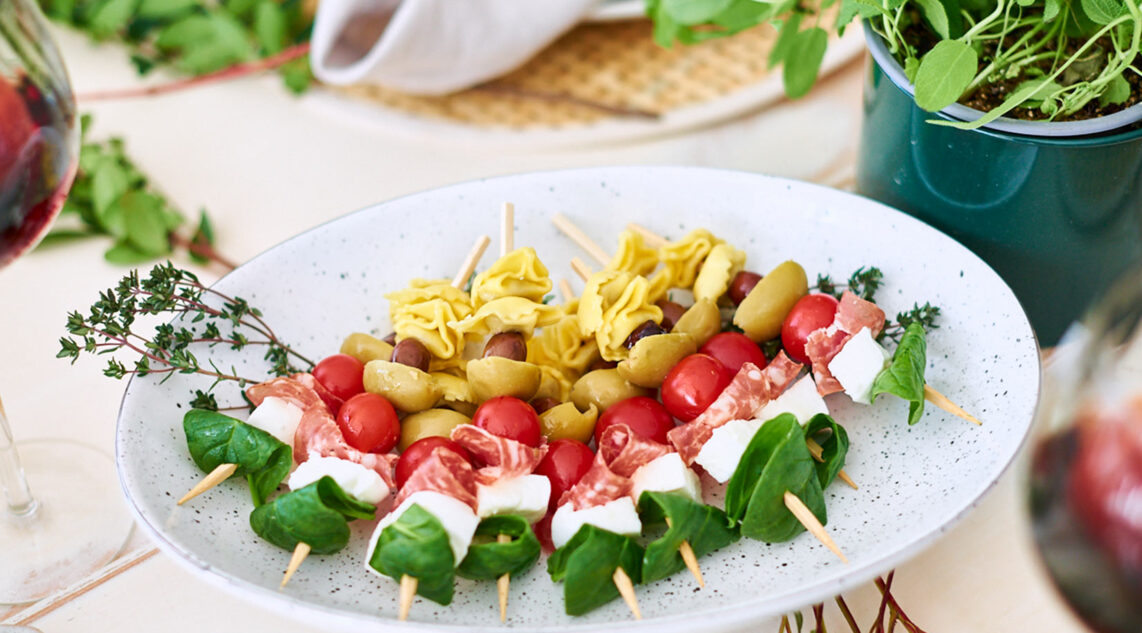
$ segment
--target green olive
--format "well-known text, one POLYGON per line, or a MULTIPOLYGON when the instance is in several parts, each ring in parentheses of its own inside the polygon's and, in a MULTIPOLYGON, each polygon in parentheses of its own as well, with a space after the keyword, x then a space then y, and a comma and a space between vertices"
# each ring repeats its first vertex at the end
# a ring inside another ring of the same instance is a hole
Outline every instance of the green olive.
POLYGON ((714 301, 708 299, 700 299, 693 304, 679 319, 675 324, 672 333, 686 333, 691 336, 696 346, 700 346, 721 331, 721 313, 714 301))
POLYGON ((393 349, 392 345, 380 339, 365 333, 351 333, 343 342, 339 352, 353 357, 362 363, 367 363, 374 360, 390 360, 393 349))
POLYGON ((756 342, 771 340, 780 335, 782 325, 786 316, 801 297, 807 294, 808 288, 806 273, 800 265, 790 260, 779 265, 762 278, 742 301, 735 312, 733 323, 740 328, 752 340, 756 342))
POLYGON ((363 379, 366 391, 384 396, 396 408, 407 413, 413 413, 434 407, 442 395, 442 390, 430 374, 416 368, 385 360, 373 360, 366 364, 363 379))
POLYGON ((618 364, 617 369, 620 375, 627 381, 640 387, 657 388, 662 384, 668 372, 684 357, 694 353, 698 348, 690 334, 676 332, 650 336, 640 339, 631 349, 629 357, 618 364))
POLYGON ((623 378, 615 368, 595 370, 587 373, 574 383, 570 394, 571 400, 579 410, 588 410, 592 404, 598 409, 600 414, 615 403, 637 396, 649 396, 653 394, 652 390, 633 385, 623 378))
POLYGON ((425 437, 436 436, 448 438, 453 428, 471 421, 469 417, 451 409, 433 408, 406 416, 400 423, 400 437, 398 446, 401 451, 406 450, 414 442, 425 437))
POLYGON ((533 398, 551 398, 561 402, 566 400, 566 396, 564 384, 565 378, 561 380, 562 374, 558 368, 547 366, 540 366, 541 374, 541 379, 540 384, 533 398))
POLYGON ((540 385, 543 374, 537 365, 503 357, 493 356, 468 362, 466 369, 469 384, 477 402, 483 402, 494 397, 503 396, 512 396, 525 401, 529 400, 534 396, 540 385))
POLYGON ((584 443, 589 441, 593 433, 599 410, 593 404, 589 405, 586 411, 582 413, 572 402, 564 402, 541 413, 539 417, 541 429, 545 437, 550 441, 561 439, 574 439, 584 443))

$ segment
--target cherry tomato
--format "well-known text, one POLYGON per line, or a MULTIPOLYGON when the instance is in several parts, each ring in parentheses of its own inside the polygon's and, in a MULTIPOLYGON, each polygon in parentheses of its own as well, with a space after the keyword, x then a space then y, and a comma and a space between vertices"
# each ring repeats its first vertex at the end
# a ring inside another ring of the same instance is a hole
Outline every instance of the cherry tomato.
POLYGON ((349 445, 363 452, 376 453, 386 453, 396 445, 400 434, 400 423, 394 408, 384 397, 370 393, 361 393, 347 400, 340 408, 336 421, 349 445))
POLYGON ((676 426, 673 418, 666 408, 656 400, 642 395, 618 402, 607 409, 597 421, 594 432, 595 442, 598 447, 603 431, 615 424, 625 424, 635 433, 642 437, 664 444, 669 444, 667 433, 676 426))
POLYGON ((364 392, 363 377, 364 365, 358 360, 346 354, 335 354, 320 361, 313 369, 312 374, 317 381, 334 395, 342 400, 347 400, 358 394, 364 392))
POLYGON ((711 338, 700 348, 699 352, 714 357, 731 371, 735 376, 745 362, 749 362, 760 368, 764 368, 768 362, 759 346, 743 334, 735 332, 722 332, 711 338))
POLYGON ((781 336, 783 348, 791 359, 803 364, 809 364, 810 360, 806 354, 805 347, 808 336, 814 331, 833 324, 839 301, 831 295, 816 293, 804 296, 795 304, 786 317, 781 328, 781 336))
POLYGON ((431 436, 420 439, 409 446, 400 456, 395 467, 395 480, 398 488, 402 488, 419 465, 432 454, 435 449, 440 448, 453 452, 471 462, 470 454, 464 447, 448 438, 437 436, 431 436))
POLYGON ((548 477, 551 483, 551 495, 549 499, 549 511, 554 509, 561 496, 578 482, 589 469, 594 460, 595 455, 586 444, 573 439, 558 439, 549 444, 547 453, 533 473, 548 477))
POLYGON ((514 440, 533 447, 539 447, 543 439, 538 416, 533 408, 522 400, 509 396, 500 396, 486 401, 478 407, 472 418, 472 424, 495 435, 514 440))
POLYGON ((661 397, 666 409, 675 417, 685 422, 689 422, 703 412, 718 396, 731 381, 734 374, 724 365, 712 356, 698 353, 687 356, 670 370, 665 379, 661 388, 661 397))

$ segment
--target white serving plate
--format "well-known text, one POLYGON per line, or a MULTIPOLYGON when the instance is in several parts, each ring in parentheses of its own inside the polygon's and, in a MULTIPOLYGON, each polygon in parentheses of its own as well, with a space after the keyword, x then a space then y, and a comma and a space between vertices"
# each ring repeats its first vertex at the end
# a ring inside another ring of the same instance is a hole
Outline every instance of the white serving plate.
MULTIPOLYGON (((477 234, 497 235, 499 204, 510 200, 516 207, 516 245, 534 245, 556 278, 574 278, 567 261, 581 252, 549 223, 554 212, 566 213, 607 249, 627 222, 635 220, 671 238, 704 226, 748 252, 748 267, 763 273, 787 258, 797 259, 813 277, 821 271, 842 279, 859 266, 877 265, 886 273, 877 301, 891 314, 928 300, 942 308, 943 318, 928 340, 928 382, 984 421, 980 428, 929 406, 918 426, 906 426, 906 403, 887 396, 871 408, 850 404, 844 395, 832 396, 829 405, 852 439, 846 471, 861 485, 857 491, 835 482, 827 491, 829 530, 851 560, 845 565, 807 534, 774 546, 746 539, 701 560, 708 586, 699 592, 686 572, 637 590, 645 620, 634 623, 621 600, 577 619, 563 614, 561 587, 552 583, 541 564, 529 575, 513 579, 507 627, 528 631, 624 629, 691 632, 735 629, 822 600, 866 582, 921 551, 970 511, 996 482, 1026 438, 1039 393, 1040 368, 1037 344, 1026 318, 1010 290, 985 263, 953 240, 911 217, 864 198, 813 185, 746 173, 679 167, 616 167, 526 174, 453 185, 379 204, 324 224, 268 250, 217 282, 216 289, 245 298, 261 309, 278 334, 314 359, 336 352, 343 337, 352 331, 388 332, 387 305, 381 294, 404 286, 411 277, 452 277, 477 234)), ((244 481, 230 481, 179 508, 173 502, 202 476, 188 456, 180 423, 191 390, 208 384, 194 376, 178 376, 162 384, 157 378, 135 378, 126 389, 118 422, 116 452, 122 486, 139 521, 166 553, 205 579, 258 605, 333 629, 398 626, 396 583, 366 573, 361 562, 371 523, 356 522, 351 546, 336 556, 311 556, 284 591, 277 588, 290 554, 261 541, 248 527, 249 497, 244 481)), ((495 584, 460 580, 451 607, 417 599, 405 630, 500 631, 495 584)), ((212 351, 219 364, 252 374, 265 367, 256 351, 212 351)), ((236 390, 222 390, 220 403, 238 403, 236 390)), ((495 260, 495 242, 480 267, 495 260)))

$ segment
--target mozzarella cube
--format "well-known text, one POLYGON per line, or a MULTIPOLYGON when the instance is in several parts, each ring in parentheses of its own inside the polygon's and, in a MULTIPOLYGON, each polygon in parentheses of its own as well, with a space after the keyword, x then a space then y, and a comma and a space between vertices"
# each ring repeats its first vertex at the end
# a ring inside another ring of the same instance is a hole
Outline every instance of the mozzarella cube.
POLYGON ((288 486, 292 491, 310 484, 324 476, 329 476, 349 495, 360 501, 374 505, 378 504, 390 494, 390 489, 378 473, 357 463, 335 457, 324 457, 311 453, 308 459, 297 467, 288 479, 288 486))
POLYGON ((838 381, 853 401, 862 404, 871 404, 872 387, 875 380, 885 367, 890 357, 887 351, 875 341, 867 328, 863 328, 855 335, 849 339, 828 365, 828 369, 838 381))
POLYGON ((733 474, 749 443, 762 425, 763 420, 752 419, 750 420, 733 420, 714 430, 710 438, 702 447, 694 461, 703 467, 718 483, 725 483, 733 474))
POLYGON ((491 485, 477 484, 478 517, 484 518, 497 515, 514 514, 524 517, 530 523, 534 523, 543 518, 547 511, 551 490, 550 479, 541 475, 525 475, 498 481, 491 485))
POLYGON ((798 380, 777 398, 769 402, 754 416, 763 421, 767 421, 776 417, 783 413, 792 413, 800 424, 804 424, 815 415, 830 413, 823 397, 818 393, 815 383, 810 376, 806 375, 798 380))
POLYGON ((551 531, 552 543, 557 549, 569 542, 583 525, 592 525, 621 535, 638 536, 641 532, 641 523, 631 497, 622 497, 611 502, 577 511, 571 503, 567 503, 557 509, 551 520, 551 531))
POLYGON ((480 520, 472 509, 466 504, 454 498, 438 492, 425 490, 413 493, 398 507, 379 521, 370 539, 365 558, 365 568, 375 574, 384 576, 367 564, 373 555, 381 534, 385 528, 394 523, 413 505, 417 505, 434 516, 440 523, 448 535, 450 547, 454 556, 454 566, 458 566, 466 555, 480 520))
POLYGON ((702 503, 702 496, 700 480, 695 472, 684 464, 678 453, 672 452, 657 458, 637 469, 631 476, 633 484, 632 497, 637 503, 643 492, 648 491, 680 494, 698 503, 702 503))
POLYGON ((246 423, 266 432, 293 448, 294 443, 294 435, 303 413, 299 407, 281 398, 271 396, 266 398, 252 413, 246 423))

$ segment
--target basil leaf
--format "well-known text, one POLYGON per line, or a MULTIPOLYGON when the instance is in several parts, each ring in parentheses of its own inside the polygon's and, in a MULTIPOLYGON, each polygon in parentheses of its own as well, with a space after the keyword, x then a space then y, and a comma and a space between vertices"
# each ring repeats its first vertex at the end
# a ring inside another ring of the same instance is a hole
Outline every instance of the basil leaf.
POLYGON ((254 17, 254 31, 257 41, 265 55, 276 54, 284 49, 287 35, 286 13, 282 6, 273 0, 261 0, 256 6, 254 17))
POLYGON ((455 558, 452 551, 447 533, 437 518, 416 504, 412 504, 397 520, 382 531, 368 563, 373 569, 400 582, 402 576, 407 575, 417 579, 417 594, 442 605, 449 605, 453 597, 455 558))
POLYGON ((635 584, 640 583, 643 549, 630 537, 621 535, 590 525, 584 525, 567 544, 554 552, 548 560, 548 572, 555 582, 564 581, 565 612, 569 615, 582 615, 619 597, 619 592, 613 581, 614 571, 621 566, 635 584))
POLYGON ((129 182, 126 173, 114 159, 108 157, 99 160, 93 171, 91 180, 92 194, 92 200, 96 214, 100 216, 128 190, 129 182))
POLYGON ((292 464, 292 449, 269 434, 246 423, 217 412, 192 408, 184 417, 183 425, 190 454, 196 465, 205 472, 209 472, 223 464, 238 464, 237 474, 246 474, 255 506, 261 506, 287 475, 292 464))
POLYGON ((739 540, 740 535, 734 522, 729 520, 723 511, 705 504, 698 503, 682 495, 661 492, 645 491, 639 499, 640 517, 645 525, 665 522, 669 518, 669 526, 663 536, 647 544, 642 565, 642 582, 647 583, 667 577, 684 569, 685 564, 679 552, 679 547, 683 541, 688 541, 696 556, 700 557, 739 540))
POLYGON ((784 495, 787 491, 799 497, 824 525, 827 520, 822 489, 815 468, 815 463, 806 445, 804 432, 792 414, 785 413, 765 423, 753 437, 726 488, 725 502, 727 515, 733 520, 741 520, 741 535, 768 542, 779 542, 789 540, 805 529, 785 506, 784 495))
POLYGON ((250 514, 250 524, 255 533, 266 540, 286 550, 293 550, 300 541, 310 546, 313 553, 328 554, 339 551, 348 544, 350 532, 347 522, 354 518, 372 519, 374 515, 374 508, 348 496, 331 477, 326 476, 304 487, 279 496, 270 503, 258 507, 250 514))
POLYGON ((483 520, 477 528, 475 535, 480 542, 474 541, 457 570, 457 575, 474 580, 490 580, 497 579, 504 574, 519 575, 535 565, 540 553, 540 544, 527 521, 523 517, 512 515, 490 517, 483 520), (513 538, 508 543, 497 543, 496 537, 501 534, 505 534, 513 538))
POLYGON ((808 93, 814 85, 827 48, 828 36, 825 30, 819 27, 812 27, 796 34, 785 56, 783 70, 783 81, 786 94, 790 99, 796 99, 808 93))
POLYGON ((978 70, 977 53, 970 45, 958 40, 941 40, 922 58, 916 74, 915 87, 915 100, 918 106, 927 111, 932 112, 940 110, 956 102, 968 87, 978 70))
POLYGON ((889 365, 876 377, 872 387, 872 395, 873 401, 879 394, 890 393, 910 402, 908 421, 909 425, 915 425, 923 414, 926 358, 926 350, 925 329, 918 323, 912 323, 906 329, 889 365))
POLYGON ((805 428, 805 437, 814 439, 822 449, 822 462, 815 462, 816 472, 822 489, 827 488, 843 468, 849 445, 849 441, 845 429, 830 416, 826 414, 816 414, 808 423, 805 428))

